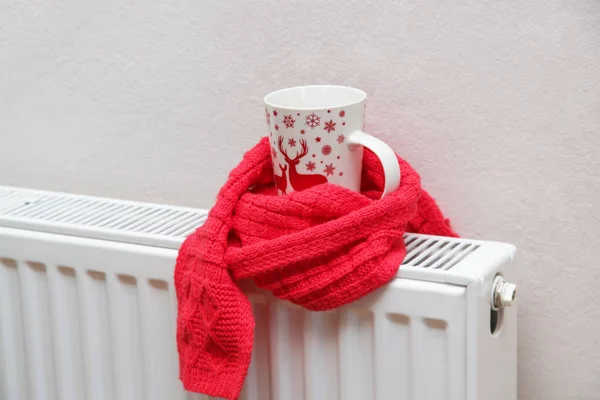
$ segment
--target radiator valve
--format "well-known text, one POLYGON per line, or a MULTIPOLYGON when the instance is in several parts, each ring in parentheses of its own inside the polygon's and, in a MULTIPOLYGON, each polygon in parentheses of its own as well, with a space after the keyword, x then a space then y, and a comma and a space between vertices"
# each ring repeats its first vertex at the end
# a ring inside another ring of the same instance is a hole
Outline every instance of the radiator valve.
POLYGON ((506 281, 502 276, 498 275, 494 280, 493 284, 492 299, 492 309, 497 310, 501 308, 511 306, 514 302, 516 298, 516 285, 512 283, 506 281))

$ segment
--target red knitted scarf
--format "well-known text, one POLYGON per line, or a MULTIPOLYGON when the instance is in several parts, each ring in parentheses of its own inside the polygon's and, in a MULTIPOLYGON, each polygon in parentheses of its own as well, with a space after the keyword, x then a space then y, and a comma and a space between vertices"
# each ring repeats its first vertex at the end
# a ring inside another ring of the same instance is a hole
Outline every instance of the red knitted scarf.
POLYGON ((417 232, 437 235, 456 236, 432 198, 421 188, 419 176, 406 161, 398 158, 401 169, 401 186, 396 192, 379 200, 385 179, 380 163, 373 154, 365 150, 363 164, 362 193, 357 193, 336 185, 324 184, 284 196, 278 196, 273 184, 273 175, 268 138, 263 138, 230 174, 204 224, 183 243, 178 256, 175 271, 175 282, 178 302, 177 341, 180 360, 180 377, 187 390, 229 399, 238 398, 249 366, 253 344, 254 321, 250 302, 235 282, 245 277, 277 297, 316 311, 332 309, 351 302, 372 292, 394 277, 406 253, 403 237, 404 232, 417 232))

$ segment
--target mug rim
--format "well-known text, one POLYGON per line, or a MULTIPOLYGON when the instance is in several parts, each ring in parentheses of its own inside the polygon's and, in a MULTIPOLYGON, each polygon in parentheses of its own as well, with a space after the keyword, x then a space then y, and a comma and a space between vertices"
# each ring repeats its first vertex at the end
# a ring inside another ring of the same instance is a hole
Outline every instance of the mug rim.
POLYGON ((332 108, 350 107, 365 101, 367 97, 366 92, 360 89, 348 86, 340 85, 300 85, 276 90, 269 93, 264 97, 264 102, 267 106, 278 109, 289 110, 324 110, 332 108), (304 107, 300 106, 296 107, 292 107, 288 105, 277 104, 272 98, 278 96, 287 92, 304 90, 309 89, 332 89, 345 90, 352 93, 357 97, 355 100, 342 102, 333 103, 330 105, 318 107, 304 107))

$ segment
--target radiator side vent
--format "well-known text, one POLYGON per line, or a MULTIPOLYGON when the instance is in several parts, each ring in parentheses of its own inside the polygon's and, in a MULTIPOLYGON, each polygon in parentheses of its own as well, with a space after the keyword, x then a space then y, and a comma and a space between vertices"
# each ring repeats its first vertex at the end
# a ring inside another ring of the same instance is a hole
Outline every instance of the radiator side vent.
POLYGON ((432 269, 449 270, 467 256, 478 249, 481 246, 475 242, 466 240, 416 235, 405 235, 405 242, 407 250, 407 254, 402 265, 419 268, 428 269, 432 269))

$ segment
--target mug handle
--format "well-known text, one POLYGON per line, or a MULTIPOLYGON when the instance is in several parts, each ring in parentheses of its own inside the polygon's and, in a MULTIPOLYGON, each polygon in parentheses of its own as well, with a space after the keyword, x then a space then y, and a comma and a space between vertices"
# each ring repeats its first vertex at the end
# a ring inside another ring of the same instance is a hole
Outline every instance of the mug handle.
POLYGON ((401 174, 399 163, 396 154, 389 146, 379 139, 373 136, 367 134, 361 131, 354 131, 349 137, 347 143, 350 145, 360 145, 369 149, 378 157, 382 165, 385 179, 384 189, 381 198, 397 190, 400 186, 401 174))

